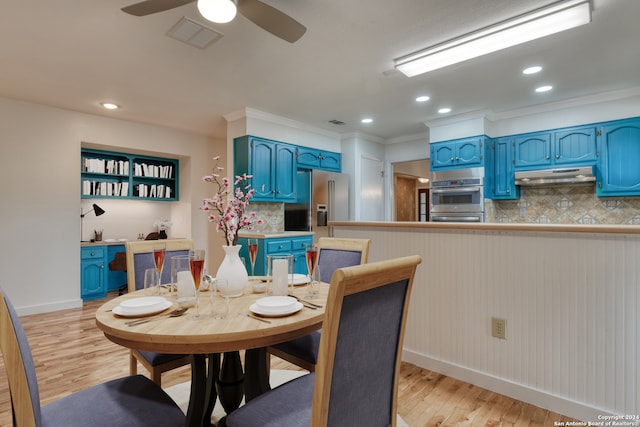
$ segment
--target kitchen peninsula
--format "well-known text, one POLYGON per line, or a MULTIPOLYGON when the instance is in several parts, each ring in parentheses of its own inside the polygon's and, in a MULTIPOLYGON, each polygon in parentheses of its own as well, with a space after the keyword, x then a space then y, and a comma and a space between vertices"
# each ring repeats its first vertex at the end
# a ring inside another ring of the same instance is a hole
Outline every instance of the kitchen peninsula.
POLYGON ((334 222, 335 237, 372 239, 369 260, 373 261, 412 254, 421 255, 425 262, 417 270, 405 337, 403 360, 583 420, 596 420, 600 414, 640 414, 640 374, 637 362, 640 358, 640 288, 640 227, 623 225, 585 225, 484 223, 480 224, 391 222, 334 222), (506 319, 506 338, 502 339, 492 336, 491 325, 492 318, 506 319))

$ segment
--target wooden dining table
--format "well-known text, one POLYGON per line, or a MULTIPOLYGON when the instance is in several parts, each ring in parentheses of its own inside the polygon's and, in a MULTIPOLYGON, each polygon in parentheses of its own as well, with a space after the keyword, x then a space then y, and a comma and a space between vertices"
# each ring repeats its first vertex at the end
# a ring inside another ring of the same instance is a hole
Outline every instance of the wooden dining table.
POLYGON ((179 307, 175 296, 164 295, 173 305, 159 314, 149 316, 150 322, 132 326, 126 324, 133 319, 116 315, 112 310, 116 308, 125 300, 149 295, 145 289, 118 297, 103 304, 96 312, 96 323, 109 340, 128 348, 164 353, 191 355, 191 391, 185 426, 193 427, 210 426, 210 420, 217 397, 228 414, 240 405, 243 395, 247 402, 270 389, 268 374, 266 347, 306 335, 322 327, 329 285, 321 282, 318 287, 318 294, 314 299, 308 298, 308 286, 295 286, 291 294, 320 307, 314 308, 305 304, 300 311, 281 317, 256 316, 263 320, 255 319, 249 308, 257 299, 265 297, 267 293, 253 293, 249 284, 241 297, 229 298, 228 315, 222 319, 213 318, 216 306, 224 303, 223 299, 217 291, 201 291, 199 301, 199 317, 195 318, 196 309, 192 306, 183 316, 171 317, 167 314, 179 307), (239 354, 240 350, 245 350, 244 373, 239 354))

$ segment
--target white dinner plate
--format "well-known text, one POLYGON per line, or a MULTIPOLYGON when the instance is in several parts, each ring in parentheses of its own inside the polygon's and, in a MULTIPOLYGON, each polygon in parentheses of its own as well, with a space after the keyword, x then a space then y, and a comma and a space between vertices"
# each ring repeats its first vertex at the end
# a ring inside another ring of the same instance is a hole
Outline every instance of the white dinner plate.
POLYGON ((302 285, 304 285, 308 283, 308 276, 304 274, 297 274, 297 273, 293 275, 293 279, 289 278, 289 281, 290 285, 291 283, 295 286, 302 285))
POLYGON ((265 317, 282 317, 290 315, 295 313, 299 311, 303 308, 303 303, 296 302, 290 309, 277 313, 265 312, 259 307, 255 304, 252 304, 248 309, 255 314, 265 317))
POLYGON ((174 304, 170 301, 165 301, 161 306, 157 307, 152 310, 148 310, 143 312, 134 313, 128 312, 123 311, 121 306, 115 307, 112 311, 113 313, 123 317, 143 317, 159 313, 167 309, 174 304))
POLYGON ((255 304, 262 312, 278 314, 279 313, 286 312, 294 307, 298 301, 294 297, 284 296, 270 296, 261 298, 256 301, 255 304))
POLYGON ((167 300, 163 297, 159 296, 150 296, 146 297, 139 297, 126 300, 121 302, 119 306, 121 312, 132 314, 136 314, 145 313, 156 310, 163 306, 167 300))

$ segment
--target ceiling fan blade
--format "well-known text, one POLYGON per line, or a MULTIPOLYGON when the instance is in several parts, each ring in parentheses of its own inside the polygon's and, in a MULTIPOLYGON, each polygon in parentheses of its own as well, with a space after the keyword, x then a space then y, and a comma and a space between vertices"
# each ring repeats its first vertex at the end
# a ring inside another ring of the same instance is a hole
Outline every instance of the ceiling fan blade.
POLYGON ((121 10, 126 13, 136 16, 144 16, 168 10, 190 3, 197 1, 195 0, 147 0, 124 7, 121 10))
POLYGON ((292 43, 300 39, 306 31, 306 27, 301 24, 297 21, 281 11, 258 0, 237 0, 237 7, 239 12, 251 21, 265 30, 282 39, 292 43))

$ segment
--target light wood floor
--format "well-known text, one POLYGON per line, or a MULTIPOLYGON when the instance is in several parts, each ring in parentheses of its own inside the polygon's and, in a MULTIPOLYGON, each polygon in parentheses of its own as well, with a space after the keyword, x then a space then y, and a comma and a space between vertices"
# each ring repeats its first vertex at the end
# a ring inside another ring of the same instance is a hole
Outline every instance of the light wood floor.
MULTIPOLYGON (((105 300, 85 303, 83 308, 22 317, 22 321, 31 345, 39 381, 41 402, 45 404, 73 392, 101 382, 128 374, 128 350, 108 341, 95 325, 94 312, 105 300)), ((403 363, 399 389, 399 413, 410 427, 427 426, 553 426, 555 421, 571 421, 571 419, 545 410, 407 363, 403 363)), ((0 357, 0 426, 11 426, 11 412, 4 364, 0 357)), ((189 368, 185 367, 163 374, 163 386, 169 386, 189 380, 189 368)), ((296 369, 280 359, 273 359, 272 367, 276 369, 296 369)), ((140 365, 139 372, 147 373, 140 365)))

